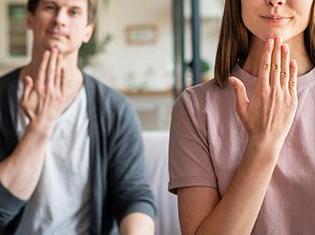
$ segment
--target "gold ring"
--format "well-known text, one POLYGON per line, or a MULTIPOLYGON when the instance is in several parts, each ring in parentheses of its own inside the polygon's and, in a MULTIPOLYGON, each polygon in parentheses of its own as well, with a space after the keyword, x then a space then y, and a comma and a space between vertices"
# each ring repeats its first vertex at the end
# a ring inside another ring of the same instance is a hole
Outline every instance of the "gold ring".
POLYGON ((264 67, 266 70, 269 70, 270 66, 270 64, 265 64, 264 67))
POLYGON ((271 70, 278 70, 279 66, 276 64, 271 64, 271 70))

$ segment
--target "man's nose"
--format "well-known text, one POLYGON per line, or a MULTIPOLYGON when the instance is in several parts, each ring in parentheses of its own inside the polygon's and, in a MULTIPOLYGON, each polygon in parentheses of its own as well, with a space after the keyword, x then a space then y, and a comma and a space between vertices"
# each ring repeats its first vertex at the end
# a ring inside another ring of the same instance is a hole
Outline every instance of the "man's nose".
POLYGON ((65 26, 67 23, 68 19, 68 15, 66 9, 60 9, 56 12, 56 16, 55 18, 56 24, 57 24, 61 26, 65 26))

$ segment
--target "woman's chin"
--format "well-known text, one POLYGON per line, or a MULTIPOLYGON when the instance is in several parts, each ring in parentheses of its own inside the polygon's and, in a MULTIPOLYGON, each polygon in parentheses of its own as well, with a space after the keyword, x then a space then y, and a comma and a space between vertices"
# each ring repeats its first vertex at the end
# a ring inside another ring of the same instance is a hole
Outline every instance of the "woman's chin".
POLYGON ((267 33, 263 33, 257 36, 256 34, 256 36, 261 40, 265 42, 270 39, 275 39, 279 37, 281 37, 283 41, 287 41, 289 39, 288 35, 282 32, 271 31, 267 33))

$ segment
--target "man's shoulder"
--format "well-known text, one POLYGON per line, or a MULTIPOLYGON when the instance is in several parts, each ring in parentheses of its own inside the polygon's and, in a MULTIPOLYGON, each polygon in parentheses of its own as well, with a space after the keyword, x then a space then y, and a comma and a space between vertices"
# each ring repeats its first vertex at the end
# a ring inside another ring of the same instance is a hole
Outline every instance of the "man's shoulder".
POLYGON ((17 68, 1 76, 0 77, 0 88, 6 89, 8 85, 13 84, 19 77, 20 68, 17 68))

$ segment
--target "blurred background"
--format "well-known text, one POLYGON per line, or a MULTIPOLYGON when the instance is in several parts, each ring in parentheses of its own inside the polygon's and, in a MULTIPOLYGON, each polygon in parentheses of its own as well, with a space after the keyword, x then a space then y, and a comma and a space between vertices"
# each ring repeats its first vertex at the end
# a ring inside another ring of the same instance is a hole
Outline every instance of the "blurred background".
MULTIPOLYGON (((143 130, 168 130, 170 122, 171 108, 177 95, 186 87, 213 78, 213 66, 219 33, 220 23, 224 2, 219 0, 98 0, 98 20, 95 34, 91 42, 82 48, 80 64, 85 70, 110 86, 118 90, 129 98, 139 115, 143 130)), ((32 36, 30 31, 26 30, 25 19, 25 8, 26 0, 0 0, 0 56, 0 76, 16 67, 21 66, 30 60, 30 53, 32 36)))

